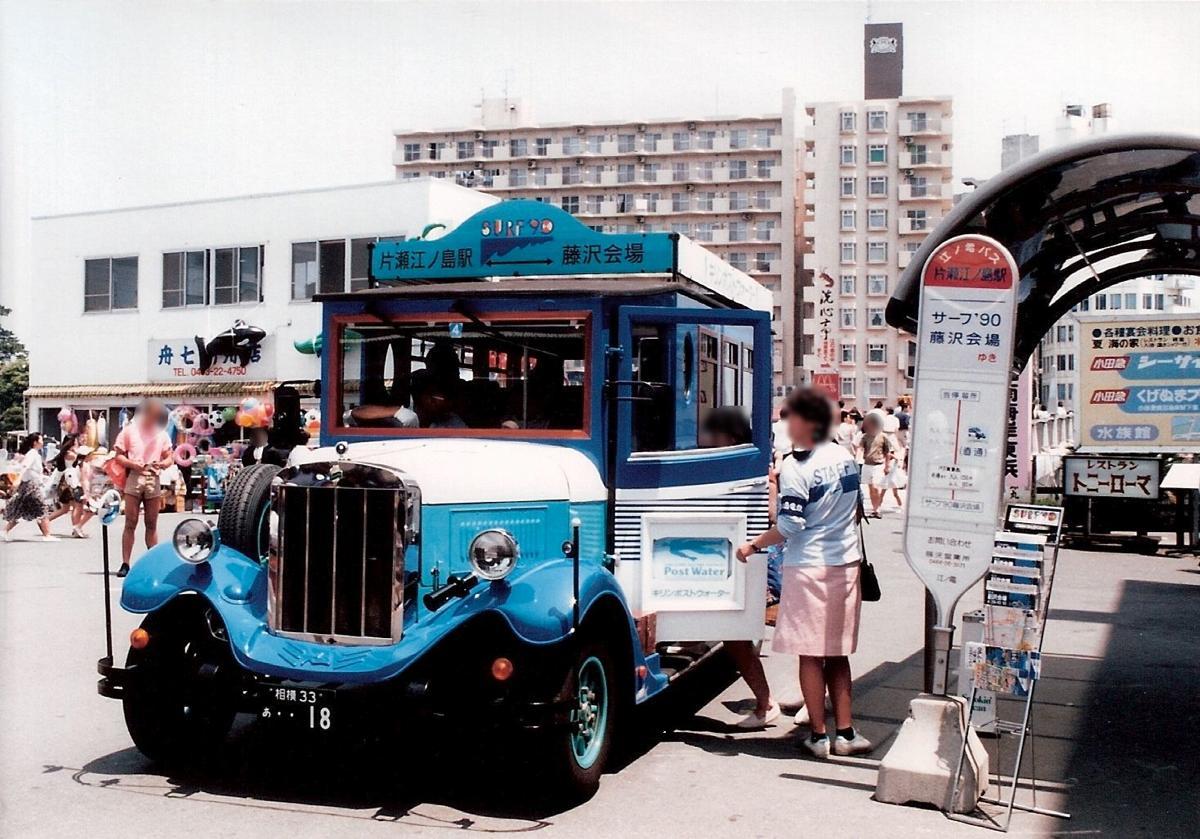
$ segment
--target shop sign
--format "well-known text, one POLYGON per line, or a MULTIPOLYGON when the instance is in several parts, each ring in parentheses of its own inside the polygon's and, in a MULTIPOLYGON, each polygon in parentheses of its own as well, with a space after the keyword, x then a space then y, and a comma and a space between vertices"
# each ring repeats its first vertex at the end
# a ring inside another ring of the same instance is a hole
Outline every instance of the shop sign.
POLYGON ((1141 450, 1160 452, 1200 451, 1200 317, 1190 316, 1151 316, 1081 321, 1081 391, 1080 396, 1081 450, 1093 452, 1131 452, 1141 450))
POLYGON ((812 373, 812 386, 817 389, 823 391, 832 399, 836 400, 840 398, 840 375, 836 372, 821 371, 812 373))
POLYGON ((275 377, 274 339, 269 335, 250 351, 248 362, 243 365, 243 359, 236 355, 215 355, 206 371, 201 372, 201 352, 197 346, 204 340, 196 337, 184 338, 149 338, 147 353, 147 380, 153 382, 181 382, 252 381, 269 380, 275 377))
POLYGON ((1159 497, 1160 463, 1158 459, 1148 458, 1108 457, 1065 457, 1064 462, 1064 495, 1151 500, 1159 497))
POLYGON ((938 607, 939 625, 947 625, 957 600, 986 573, 991 557, 1010 442, 1008 429, 1016 299, 1017 268, 1011 254, 993 238, 969 235, 952 238, 936 249, 925 265, 922 277, 910 471, 910 502, 907 508, 905 550, 908 563, 930 591, 938 607))

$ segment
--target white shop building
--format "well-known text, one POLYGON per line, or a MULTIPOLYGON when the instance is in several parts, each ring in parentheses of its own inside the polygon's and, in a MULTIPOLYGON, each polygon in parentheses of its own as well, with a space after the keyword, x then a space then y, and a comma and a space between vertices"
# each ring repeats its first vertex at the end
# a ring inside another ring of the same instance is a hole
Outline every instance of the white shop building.
POLYGON ((314 293, 366 287, 369 244, 381 239, 418 237, 432 223, 450 228, 497 199, 444 181, 429 179, 248 196, 41 217, 32 220, 33 271, 26 302, 36 328, 23 336, 30 355, 30 386, 26 393, 30 427, 58 437, 58 411, 71 407, 83 424, 89 416, 105 417, 112 438, 122 409, 129 410, 145 395, 160 395, 170 406, 186 403, 207 409, 235 405, 246 396, 265 396, 278 381, 319 379, 319 357, 299 349, 320 334, 320 306, 311 300, 314 293), (249 364, 223 358, 201 373, 199 343, 206 344, 239 321, 266 332, 249 364))

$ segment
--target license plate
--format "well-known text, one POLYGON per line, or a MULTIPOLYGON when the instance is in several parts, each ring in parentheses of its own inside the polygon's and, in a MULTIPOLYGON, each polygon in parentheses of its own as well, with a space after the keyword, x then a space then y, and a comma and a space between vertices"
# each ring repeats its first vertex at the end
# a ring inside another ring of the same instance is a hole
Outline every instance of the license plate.
POLYGON ((265 721, 289 724, 316 731, 330 731, 334 723, 334 704, 336 693, 332 690, 272 686, 264 689, 260 695, 261 702, 259 718, 265 721))

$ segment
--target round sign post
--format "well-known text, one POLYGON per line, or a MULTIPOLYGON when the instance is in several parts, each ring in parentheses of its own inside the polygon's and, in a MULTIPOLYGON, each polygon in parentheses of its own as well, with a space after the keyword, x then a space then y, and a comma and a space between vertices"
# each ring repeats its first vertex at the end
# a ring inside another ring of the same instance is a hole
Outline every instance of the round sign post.
POLYGON ((1015 329, 1017 266, 1011 254, 998 241, 982 235, 963 235, 947 240, 929 256, 922 273, 909 475, 909 501, 906 511, 904 548, 907 561, 926 587, 935 603, 933 692, 945 695, 955 608, 962 595, 981 579, 990 564, 1001 501, 1008 431, 1008 405, 1015 329))

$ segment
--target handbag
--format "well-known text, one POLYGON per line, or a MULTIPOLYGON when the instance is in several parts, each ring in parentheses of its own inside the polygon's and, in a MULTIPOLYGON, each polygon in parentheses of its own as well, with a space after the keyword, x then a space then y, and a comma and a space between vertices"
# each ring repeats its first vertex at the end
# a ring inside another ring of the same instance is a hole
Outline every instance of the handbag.
MULTIPOLYGON (((877 575, 873 565, 869 561, 867 556, 863 526, 864 517, 860 515, 858 524, 861 560, 860 561, 860 586, 862 601, 867 602, 877 602, 881 600, 882 593, 877 575)), ((861 512, 862 503, 860 498, 859 504, 861 512)))
POLYGON ((127 471, 125 467, 118 463, 115 457, 111 457, 103 466, 103 470, 117 489, 123 491, 126 483, 127 471))

